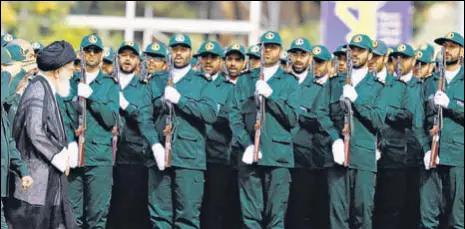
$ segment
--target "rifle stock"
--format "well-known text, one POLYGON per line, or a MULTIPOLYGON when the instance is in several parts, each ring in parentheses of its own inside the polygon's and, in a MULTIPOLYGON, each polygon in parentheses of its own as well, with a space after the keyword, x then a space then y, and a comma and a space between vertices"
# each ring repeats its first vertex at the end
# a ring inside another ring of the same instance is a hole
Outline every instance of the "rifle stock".
MULTIPOLYGON (((255 131, 254 144, 254 148, 253 161, 257 163, 260 159, 259 155, 260 149, 260 143, 261 133, 265 116, 265 97, 261 95, 260 94, 258 99, 259 107, 256 118, 256 122, 254 126, 255 131)), ((265 65, 264 56, 264 44, 262 41, 261 45, 260 70, 259 76, 259 80, 264 80, 264 63, 265 65)))
MULTIPOLYGON (((86 106, 86 99, 83 97, 79 97, 79 105, 81 109, 81 113, 79 116, 79 126, 75 133, 78 137, 78 167, 82 167, 86 164, 84 163, 85 157, 85 153, 86 127, 86 115, 87 111, 86 106)), ((83 47, 82 49, 82 46, 80 50, 81 58, 81 63, 80 61, 81 69, 80 82, 82 83, 86 83, 86 72, 83 47)))
MULTIPOLYGON (((344 144, 344 155, 345 153, 344 167, 349 167, 350 165, 351 158, 350 157, 350 143, 351 137, 353 134, 353 113, 352 106, 351 102, 347 99, 343 99, 342 104, 343 108, 345 108, 344 126, 342 131, 344 144)), ((351 55, 351 50, 348 44, 347 46, 346 56, 347 62, 347 73, 345 81, 345 85, 352 85, 352 80, 351 76, 352 72, 352 64, 353 66, 351 55)))
MULTIPOLYGON (((165 137, 165 166, 166 168, 171 167, 172 161, 172 147, 173 125, 173 109, 174 109, 172 104, 168 102, 167 107, 168 105, 168 115, 166 118, 166 125, 164 131, 163 129, 163 133, 165 137)), ((167 86, 173 86, 173 74, 172 76, 173 64, 174 64, 171 57, 171 53, 170 53, 168 61, 169 69, 168 75, 167 86)))

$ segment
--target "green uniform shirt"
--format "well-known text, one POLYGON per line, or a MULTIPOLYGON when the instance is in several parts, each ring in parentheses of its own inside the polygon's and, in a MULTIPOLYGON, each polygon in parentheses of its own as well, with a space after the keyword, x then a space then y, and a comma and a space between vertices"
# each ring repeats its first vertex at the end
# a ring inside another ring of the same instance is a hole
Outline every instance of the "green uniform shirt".
POLYGON ((116 164, 137 164, 142 165, 149 164, 153 164, 153 157, 148 142, 142 135, 138 124, 137 117, 139 116, 140 112, 139 108, 141 107, 143 86, 145 87, 145 83, 140 82, 139 78, 135 76, 124 89, 122 89, 124 96, 129 103, 128 107, 124 110, 120 109, 120 119, 122 123, 122 133, 118 140, 118 151, 116 157, 116 164))
MULTIPOLYGON (((298 83, 293 76, 288 74, 279 68, 277 71, 267 82, 273 91, 270 97, 266 99, 266 110, 260 142, 260 150, 264 156, 258 163, 258 165, 284 167, 289 168, 294 166, 293 144, 292 143, 291 129, 297 125, 298 115, 298 83)), ((248 146, 253 145, 255 133, 254 125, 256 121, 257 109, 255 98, 255 86, 259 76, 259 70, 252 70, 250 77, 240 77, 234 90, 234 99, 232 109, 230 113, 230 119, 233 136, 245 151, 248 146)))
MULTIPOLYGON (((118 122, 119 96, 119 86, 115 80, 109 76, 105 75, 100 71, 98 75, 94 81, 89 84, 93 91, 93 92, 87 100, 87 104, 86 115, 87 121, 86 125, 85 158, 84 162, 86 166, 107 166, 113 164, 112 145, 112 129, 118 122)), ((69 114, 76 114, 76 120, 73 122, 76 128, 65 130, 68 136, 73 131, 78 127, 78 106, 77 86, 79 82, 80 73, 75 73, 71 83, 72 88, 71 92, 74 93, 71 97, 73 99, 65 99, 65 106, 69 114)), ((67 125, 66 128, 72 128, 73 125, 67 125)), ((73 138, 77 141, 76 137, 73 138)))
POLYGON ((329 113, 330 85, 329 77, 326 82, 313 78, 309 73, 300 86, 299 100, 300 104, 298 126, 292 130, 293 135, 295 167, 302 167, 314 169, 321 169, 328 165, 332 165, 332 159, 328 154, 331 150, 332 142, 340 138, 339 134, 336 128, 330 118, 329 113))
POLYGON ((229 123, 229 111, 230 113, 233 97, 233 91, 235 84, 230 81, 224 76, 220 74, 217 79, 209 83, 215 85, 208 88, 214 90, 207 93, 221 108, 217 120, 215 123, 206 125, 207 130, 206 143, 207 162, 225 165, 231 165, 231 144, 232 134, 229 123))
MULTIPOLYGON (((350 168, 375 172, 377 171, 376 158, 376 133, 383 127, 384 111, 384 104, 377 102, 380 92, 384 85, 378 81, 372 73, 368 73, 355 88, 358 95, 357 99, 352 104, 354 114, 353 118, 354 124, 354 132, 350 142, 350 168)), ((345 74, 332 78, 331 83, 331 87, 330 112, 331 118, 338 128, 341 134, 344 124, 344 112, 339 101, 345 84, 345 74)))
MULTIPOLYGON (((174 109, 173 120, 174 130, 172 142, 172 166, 181 168, 205 170, 206 166, 205 139, 206 133, 206 124, 211 124, 216 121, 218 113, 218 106, 210 97, 207 93, 214 89, 208 89, 209 83, 200 75, 191 69, 181 80, 173 85, 181 95, 179 103, 174 105, 174 109)), ((167 84, 168 75, 155 77, 149 81, 145 89, 141 114, 138 119, 142 135, 149 141, 150 145, 157 143, 165 144, 165 137, 163 134, 166 124, 166 119, 168 115, 168 110, 165 102, 161 100, 162 92, 167 84)))
MULTIPOLYGON (((460 70, 449 84, 446 80, 445 92, 450 100, 448 108, 443 108, 443 129, 440 138, 439 152, 440 164, 443 165, 463 167, 464 165, 464 154, 463 156, 464 143, 464 70, 462 66, 460 70)), ((439 77, 436 75, 425 81, 425 90, 426 98, 436 93, 439 77)), ((433 111, 426 111, 426 114, 429 115, 427 127, 432 127, 434 119, 433 111)), ((425 106, 427 110, 432 108, 429 106, 425 106)))

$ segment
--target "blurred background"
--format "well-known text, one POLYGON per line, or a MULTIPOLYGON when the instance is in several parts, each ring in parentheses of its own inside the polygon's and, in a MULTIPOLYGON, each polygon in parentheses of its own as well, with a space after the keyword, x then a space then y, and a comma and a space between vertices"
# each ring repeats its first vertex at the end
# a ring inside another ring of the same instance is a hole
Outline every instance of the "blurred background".
POLYGON ((208 39, 216 39, 223 45, 228 45, 234 42, 249 46, 256 42, 263 31, 270 29, 280 31, 286 49, 290 42, 298 37, 306 37, 314 44, 324 44, 333 50, 337 44, 342 44, 355 33, 365 33, 376 39, 382 39, 391 46, 405 41, 417 47, 426 42, 432 43, 433 39, 450 31, 457 31, 463 34, 464 14, 464 1, 408 1, 398 2, 382 1, 374 2, 271 1, 107 1, 1 1, 1 34, 8 32, 25 39, 39 41, 46 45, 55 40, 67 40, 77 49, 83 36, 96 31, 102 37, 105 46, 116 48, 123 40, 132 40, 145 48, 147 44, 156 40, 166 43, 173 33, 186 33, 192 37, 193 49, 197 50, 201 42, 208 39))

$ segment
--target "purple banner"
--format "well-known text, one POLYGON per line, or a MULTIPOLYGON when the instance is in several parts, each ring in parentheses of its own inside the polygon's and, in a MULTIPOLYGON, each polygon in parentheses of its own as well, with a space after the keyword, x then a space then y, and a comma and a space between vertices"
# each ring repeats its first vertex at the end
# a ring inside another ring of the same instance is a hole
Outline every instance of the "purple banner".
POLYGON ((365 34, 369 36, 374 40, 382 40, 389 46, 394 46, 403 42, 410 43, 412 38, 413 5, 412 1, 374 1, 370 2, 358 1, 353 2, 325 1, 321 1, 321 43, 325 45, 329 50, 334 51, 338 45, 344 44, 349 42, 352 36, 359 33, 365 34))

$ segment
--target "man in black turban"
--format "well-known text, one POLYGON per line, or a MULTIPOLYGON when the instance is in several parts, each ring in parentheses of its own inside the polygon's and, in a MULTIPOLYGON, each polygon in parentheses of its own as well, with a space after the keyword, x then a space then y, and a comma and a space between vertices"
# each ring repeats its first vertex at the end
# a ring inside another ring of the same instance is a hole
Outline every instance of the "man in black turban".
POLYGON ((69 80, 73 73, 74 68, 73 63, 75 56, 72 45, 64 41, 56 41, 38 52, 37 60, 39 72, 26 89, 20 102, 14 124, 13 135, 22 158, 26 163, 35 182, 33 186, 26 191, 22 189, 20 180, 16 180, 12 190, 14 199, 10 200, 6 207, 6 215, 9 226, 16 229, 72 229, 77 228, 67 195, 67 180, 64 174, 65 170, 77 165, 77 155, 70 154, 67 148, 67 141, 63 121, 56 98, 57 94, 64 97, 70 93, 70 85, 69 80))

